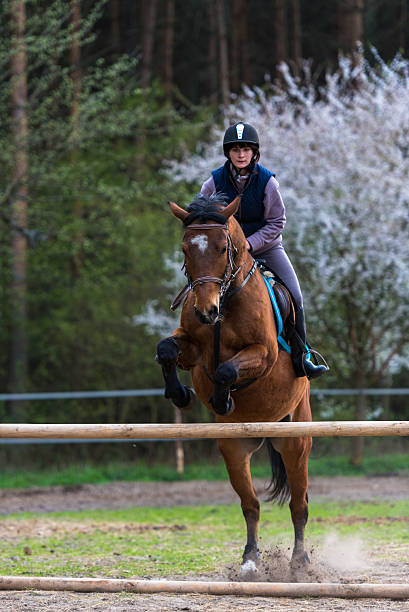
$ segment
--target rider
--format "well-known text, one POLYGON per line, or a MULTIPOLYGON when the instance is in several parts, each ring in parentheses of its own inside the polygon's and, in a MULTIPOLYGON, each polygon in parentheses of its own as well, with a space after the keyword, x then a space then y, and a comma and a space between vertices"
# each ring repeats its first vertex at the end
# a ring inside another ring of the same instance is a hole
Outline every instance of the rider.
POLYGON ((223 141, 223 149, 227 160, 223 166, 213 171, 211 177, 202 185, 201 193, 208 196, 216 192, 222 192, 228 196, 230 202, 240 193, 242 197, 240 207, 235 216, 241 226, 246 237, 246 247, 256 259, 262 259, 290 291, 295 304, 295 333, 290 341, 293 361, 296 376, 314 378, 320 376, 329 369, 323 365, 315 365, 309 358, 309 353, 306 347, 306 336, 302 294, 296 274, 282 244, 282 232, 286 223, 285 209, 274 174, 258 163, 260 156, 258 134, 254 127, 241 121, 227 128, 223 141))

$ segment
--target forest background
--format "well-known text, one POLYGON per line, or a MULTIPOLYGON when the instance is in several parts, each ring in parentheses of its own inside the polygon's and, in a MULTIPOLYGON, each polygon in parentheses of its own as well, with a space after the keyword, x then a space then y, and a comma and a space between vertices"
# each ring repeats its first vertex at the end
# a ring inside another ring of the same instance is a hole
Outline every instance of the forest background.
MULTIPOLYGON (((352 91, 369 91, 358 72, 365 63, 400 76, 388 93, 406 83, 409 36, 408 0, 231 0, 152 0, 145 2, 110 0, 5 0, 0 6, 0 343, 0 389, 5 393, 162 387, 161 373, 154 360, 156 342, 172 323, 167 316, 169 301, 184 282, 178 271, 179 224, 167 213, 167 199, 186 205, 200 188, 200 174, 189 169, 191 155, 211 158, 209 151, 228 123, 253 115, 262 139, 268 140, 269 112, 277 111, 277 99, 292 108, 294 125, 301 106, 292 107, 295 91, 307 109, 319 103, 330 75, 344 74, 337 84, 339 98, 352 91)), ((315 299, 310 328, 312 340, 331 362, 331 373, 313 385, 317 388, 409 387, 407 364, 409 331, 401 295, 393 290, 396 283, 407 290, 407 275, 400 278, 398 268, 390 266, 385 287, 390 300, 391 328, 378 330, 376 307, 360 314, 374 322, 357 341, 356 334, 362 328, 354 299, 350 305, 340 289, 328 302, 335 329, 321 329, 325 306, 315 299), (337 327, 348 330, 338 343, 337 327), (384 359, 368 358, 365 350, 384 359)), ((66 401, 0 402, 1 421, 52 422, 167 422, 173 418, 172 409, 165 399, 148 397, 66 401)), ((332 399, 322 396, 313 399, 314 418, 407 418, 408 397, 332 399)), ((319 274, 314 274, 314 257, 305 258, 296 224, 292 224, 288 236, 292 260, 311 299, 321 291, 319 274)), ((87 447, 81 455, 100 459, 128 452, 117 448, 97 451, 87 447)), ((408 178, 407 141, 399 142, 401 182, 408 178)), ((407 218, 408 195, 394 183, 402 219, 407 218)), ((398 244, 407 244, 404 221, 395 219, 398 244)), ((369 279, 380 304, 378 272, 369 279)), ((203 408, 188 419, 202 421, 210 418, 203 408)), ((192 456, 197 458, 207 446, 192 445, 192 456)), ((356 462, 362 459, 362 446, 354 448, 356 462)), ((27 462, 40 453, 25 450, 27 462)), ((290 127, 280 134, 284 140, 292 135, 290 127)), ((13 461, 13 449, 6 449, 7 460, 13 461)), ((149 445, 141 445, 141 453, 151 453, 149 445)), ((372 303, 370 292, 359 297, 372 303)), ((290 183, 292 167, 285 172, 290 183)), ((295 172, 302 173, 302 159, 295 172)))

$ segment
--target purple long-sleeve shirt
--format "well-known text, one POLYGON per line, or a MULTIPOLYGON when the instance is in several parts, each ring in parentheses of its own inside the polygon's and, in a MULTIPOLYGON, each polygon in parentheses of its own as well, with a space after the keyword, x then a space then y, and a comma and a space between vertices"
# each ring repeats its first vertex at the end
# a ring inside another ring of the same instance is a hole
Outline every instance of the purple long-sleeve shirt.
MULTIPOLYGON (((286 221, 285 208, 279 189, 279 182, 272 176, 265 187, 263 203, 264 205, 264 217, 266 224, 261 228, 251 235, 247 237, 253 255, 258 255, 281 243, 282 240, 281 233, 285 226, 286 221)), ((215 184, 212 176, 203 183, 201 190, 202 195, 210 196, 216 192, 215 184)), ((236 178, 238 190, 240 193, 247 177, 239 175, 236 178)))

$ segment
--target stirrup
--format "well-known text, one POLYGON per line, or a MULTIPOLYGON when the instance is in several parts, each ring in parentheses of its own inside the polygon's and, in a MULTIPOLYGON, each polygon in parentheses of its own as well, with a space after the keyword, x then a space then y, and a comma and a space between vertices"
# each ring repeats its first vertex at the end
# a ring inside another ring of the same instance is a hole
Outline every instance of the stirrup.
POLYGON ((305 375, 308 379, 313 379, 317 378, 325 373, 329 370, 329 366, 323 356, 317 351, 311 348, 308 348, 308 353, 303 354, 302 365, 305 375), (324 365, 319 365, 316 356, 317 354, 324 363, 324 365), (315 365, 310 359, 312 353, 314 357, 315 365))

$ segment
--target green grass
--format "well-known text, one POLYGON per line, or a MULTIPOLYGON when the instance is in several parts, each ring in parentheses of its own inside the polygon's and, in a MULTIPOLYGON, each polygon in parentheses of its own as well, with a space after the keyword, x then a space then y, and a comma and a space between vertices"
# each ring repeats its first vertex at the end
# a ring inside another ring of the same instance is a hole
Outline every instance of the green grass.
MULTIPOLYGON (((183 475, 178 475, 173 465, 147 465, 143 462, 135 463, 124 463, 118 462, 105 465, 75 464, 62 469, 54 468, 33 471, 25 470, 11 470, 3 469, 0 475, 0 488, 20 488, 32 486, 49 486, 53 485, 72 486, 83 484, 101 484, 117 480, 122 481, 170 481, 202 479, 207 480, 225 480, 227 476, 223 461, 216 463, 203 463, 187 465, 183 475)), ((386 454, 385 455, 365 457, 362 466, 356 467, 349 464, 347 456, 334 456, 315 458, 310 459, 310 476, 352 475, 362 476, 366 475, 399 474, 409 474, 409 454, 386 454)), ((253 477, 269 478, 270 468, 267 463, 255 463, 252 469, 253 477)))
POLYGON ((368 456, 363 458, 363 462, 361 466, 355 466, 351 465, 347 456, 322 456, 318 458, 311 458, 309 464, 309 471, 311 476, 320 476, 343 475, 347 476, 360 475, 364 476, 373 475, 409 475, 409 454, 399 454, 378 454, 374 456, 368 456))
MULTIPOLYGON (((11 515, 0 519, 0 574, 6 574, 129 577, 156 577, 196 575, 217 571, 229 564, 240 561, 245 541, 244 520, 238 504, 233 506, 195 506, 164 508, 134 508, 117 511, 108 510, 11 515)), ((385 544, 379 548, 387 559, 387 544, 398 542, 409 545, 409 534, 407 526, 409 511, 409 501, 390 503, 350 503, 310 504, 310 519, 307 535, 308 547, 317 545, 326 534, 335 531, 340 537, 358 534, 369 544, 385 544)), ((267 550, 278 544, 285 550, 291 546, 293 535, 288 507, 281 508, 263 503, 260 526, 261 548, 267 550)))

